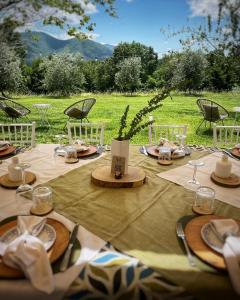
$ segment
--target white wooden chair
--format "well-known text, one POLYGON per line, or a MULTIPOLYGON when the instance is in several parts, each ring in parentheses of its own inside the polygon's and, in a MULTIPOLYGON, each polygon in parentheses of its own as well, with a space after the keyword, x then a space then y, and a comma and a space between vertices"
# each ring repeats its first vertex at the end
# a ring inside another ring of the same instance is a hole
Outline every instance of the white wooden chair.
POLYGON ((22 146, 24 145, 28 145, 32 147, 36 146, 35 145, 35 134, 36 124, 37 123, 33 122, 32 123, 18 124, 9 124, 3 123, 5 124, 0 124, 0 140, 7 141, 8 141, 13 144, 22 146))
POLYGON ((164 138, 170 141, 175 142, 181 142, 181 136, 185 136, 186 138, 187 132, 187 125, 159 125, 151 124, 153 125, 149 125, 149 143, 150 145, 155 144, 153 145, 159 144, 159 140, 162 138, 164 138))
POLYGON ((213 146, 226 148, 231 147, 239 143, 240 143, 240 126, 217 126, 215 123, 213 126, 213 144, 215 145, 213 146))
POLYGON ((87 143, 103 145, 104 143, 104 124, 90 123, 73 123, 67 122, 68 135, 69 143, 71 144, 76 140, 81 140, 87 143))

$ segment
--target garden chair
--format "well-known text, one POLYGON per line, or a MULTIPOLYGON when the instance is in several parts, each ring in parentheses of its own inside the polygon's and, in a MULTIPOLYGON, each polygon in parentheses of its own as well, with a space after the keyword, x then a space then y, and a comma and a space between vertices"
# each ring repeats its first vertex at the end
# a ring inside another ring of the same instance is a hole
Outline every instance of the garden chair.
POLYGON ((226 148, 230 148, 235 145, 240 143, 240 126, 217 126, 215 123, 213 126, 213 143, 215 147, 226 148))
POLYGON ((35 132, 36 124, 37 123, 33 122, 29 124, 19 124, 21 123, 15 124, 0 124, 0 140, 3 141, 8 141, 12 144, 14 144, 22 146, 27 145, 33 147, 35 146, 35 132))
POLYGON ((202 98, 197 100, 197 104, 203 116, 203 119, 198 126, 196 130, 196 134, 204 121, 205 123, 205 127, 207 121, 210 122, 210 129, 213 122, 222 121, 222 125, 224 125, 224 118, 225 120, 228 116, 229 118, 229 113, 224 107, 213 101, 206 99, 202 98))
POLYGON ((159 139, 164 138, 170 141, 175 142, 180 142, 186 138, 187 134, 187 125, 160 125, 152 124, 151 126, 150 124, 148 128, 149 132, 149 145, 155 145, 159 144, 159 139))
POLYGON ((17 121, 17 119, 24 117, 26 117, 29 122, 29 120, 27 116, 31 111, 29 109, 22 105, 14 101, 9 99, 2 96, 0 96, 0 109, 3 111, 7 118, 9 118, 13 121, 17 121))
POLYGON ((73 118, 74 119, 80 120, 81 122, 85 119, 89 122, 88 117, 87 119, 88 114, 95 103, 97 99, 91 98, 87 99, 86 99, 78 101, 73 104, 64 110, 64 114, 66 114, 69 118, 69 119, 73 118))
POLYGON ((91 123, 73 123, 67 122, 68 135, 69 143, 72 144, 75 140, 80 140, 86 143, 103 145, 104 143, 104 126, 103 124, 91 123))

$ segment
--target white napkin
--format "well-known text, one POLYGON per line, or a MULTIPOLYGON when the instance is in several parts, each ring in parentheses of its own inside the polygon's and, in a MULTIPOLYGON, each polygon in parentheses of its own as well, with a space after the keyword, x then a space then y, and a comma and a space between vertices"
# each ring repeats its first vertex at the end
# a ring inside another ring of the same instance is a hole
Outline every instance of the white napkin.
POLYGON ((4 263, 9 266, 15 268, 20 268, 24 273, 27 278, 29 278, 32 284, 36 289, 40 290, 49 294, 53 292, 54 288, 53 274, 51 269, 50 262, 43 244, 37 236, 41 231, 45 224, 46 218, 39 217, 33 216, 19 216, 17 222, 19 232, 21 235, 17 237, 14 241, 7 245, 1 242, 0 245, 0 253, 3 257, 2 258, 4 263))
POLYGON ((222 219, 224 220, 218 219, 220 220, 211 220, 211 224, 222 239, 225 240, 223 248, 223 255, 225 259, 226 264, 231 280, 233 286, 236 293, 240 295, 240 237, 235 236, 239 234, 239 227, 237 223, 232 219, 222 219))

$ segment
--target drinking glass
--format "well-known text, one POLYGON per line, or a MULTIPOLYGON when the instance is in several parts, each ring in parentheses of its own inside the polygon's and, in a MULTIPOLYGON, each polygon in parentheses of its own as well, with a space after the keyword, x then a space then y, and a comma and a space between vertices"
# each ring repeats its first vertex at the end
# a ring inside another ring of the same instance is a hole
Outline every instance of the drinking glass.
POLYGON ((30 164, 28 163, 23 162, 16 165, 15 169, 20 170, 21 170, 22 174, 22 184, 17 188, 16 193, 16 199, 18 208, 20 206, 23 195, 29 195, 25 198, 31 198, 32 190, 33 192, 33 187, 30 185, 26 183, 26 174, 25 170, 30 167, 30 164))
POLYGON ((209 187, 205 186, 200 186, 196 191, 194 204, 193 205, 193 210, 199 214, 211 214, 215 211, 214 210, 215 190, 209 187))
POLYGON ((158 150, 159 148, 159 153, 158 160, 165 160, 170 161, 171 159, 171 148, 169 147, 159 147, 158 150))
POLYGON ((78 161, 77 150, 76 148, 72 146, 67 146, 69 147, 65 147, 65 162, 68 163, 74 163, 78 161))
POLYGON ((41 186, 43 187, 38 187, 34 189, 33 194, 33 204, 31 209, 31 213, 38 215, 43 215, 48 213, 53 210, 52 192, 51 188, 46 186, 41 186))
POLYGON ((188 164, 192 165, 194 168, 193 175, 192 179, 188 181, 188 183, 194 186, 198 186, 201 184, 197 181, 196 176, 197 168, 204 165, 205 164, 201 161, 197 160, 191 160, 187 162, 189 163, 188 164))

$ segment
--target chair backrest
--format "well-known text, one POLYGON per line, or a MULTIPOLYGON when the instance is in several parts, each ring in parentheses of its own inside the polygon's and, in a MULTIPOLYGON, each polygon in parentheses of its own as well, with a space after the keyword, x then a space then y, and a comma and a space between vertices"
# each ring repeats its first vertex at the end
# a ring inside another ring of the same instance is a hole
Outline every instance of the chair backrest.
POLYGON ((14 119, 25 116, 31 112, 29 109, 22 105, 16 102, 11 100, 4 97, 0 97, 0 109, 2 109, 6 115, 8 117, 14 119))
POLYGON ((81 140, 87 143, 98 144, 103 145, 104 143, 104 124, 88 123, 72 123, 68 122, 67 124, 68 132, 69 143, 71 144, 76 140, 81 140))
POLYGON ((203 98, 201 98, 197 100, 197 104, 201 111, 203 115, 205 120, 208 121, 213 122, 217 121, 221 119, 221 116, 226 116, 226 118, 229 114, 227 110, 222 106, 214 101, 203 98))
POLYGON ((36 124, 37 123, 33 122, 30 124, 0 124, 0 140, 7 141, 8 141, 13 144, 22 146, 25 145, 29 145, 33 147, 35 146, 35 132, 36 124))
POLYGON ((81 119, 81 120, 85 118, 86 118, 92 107, 95 103, 96 101, 97 100, 93 98, 90 98, 82 100, 76 102, 70 106, 66 109, 65 108, 64 114, 68 115, 70 118, 81 119))
POLYGON ((187 134, 187 125, 159 125, 151 124, 153 125, 149 125, 149 145, 156 144, 154 145, 159 144, 159 140, 162 138, 165 138, 170 141, 176 142, 180 142, 181 137, 179 136, 186 136, 187 134))
POLYGON ((215 123, 213 126, 213 142, 214 146, 226 148, 229 148, 239 143, 240 143, 240 126, 217 126, 215 123))

